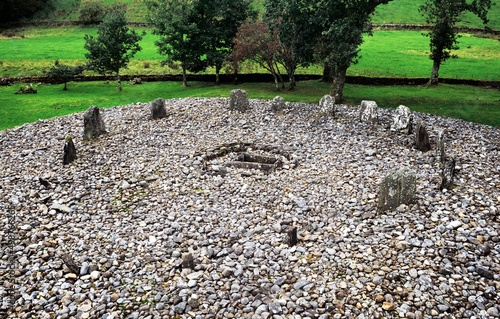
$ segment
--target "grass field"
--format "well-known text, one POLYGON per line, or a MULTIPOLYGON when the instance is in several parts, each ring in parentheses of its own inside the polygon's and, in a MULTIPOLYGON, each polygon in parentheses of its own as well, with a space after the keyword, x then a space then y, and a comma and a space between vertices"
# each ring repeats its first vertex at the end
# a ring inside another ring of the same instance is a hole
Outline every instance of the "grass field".
MULTIPOLYGON (((157 98, 210 97, 228 97, 231 90, 238 88, 246 90, 250 98, 271 99, 280 94, 287 101, 317 103, 322 96, 328 93, 329 85, 316 81, 307 81, 298 83, 297 91, 276 92, 271 83, 248 83, 237 86, 231 85, 216 86, 208 83, 194 82, 187 88, 182 88, 181 83, 175 82, 153 82, 135 86, 124 82, 124 91, 119 93, 115 82, 107 84, 100 82, 68 83, 68 91, 62 91, 62 85, 39 85, 37 94, 14 95, 20 85, 14 85, 10 87, 0 87, 0 130, 47 118, 69 114, 82 111, 93 105, 108 107, 139 102, 148 102, 157 98)), ((495 90, 465 86, 445 85, 424 89, 414 86, 364 86, 346 84, 345 93, 346 104, 359 105, 363 99, 375 100, 380 107, 395 108, 401 104, 408 106, 414 111, 429 113, 463 119, 469 121, 500 127, 500 93, 495 90)))
MULTIPOLYGON (((0 38, 0 77, 42 75, 44 69, 52 66, 56 59, 63 63, 70 64, 85 64, 84 34, 96 35, 96 28, 69 27, 65 28, 40 29, 30 28, 23 31, 24 38, 0 38)), ((361 47, 362 58, 359 64, 355 65, 348 70, 348 75, 359 75, 389 77, 430 77, 432 62, 428 57, 428 38, 424 37, 417 31, 376 31, 373 37, 365 36, 365 42, 361 47)), ((461 58, 450 60, 441 67, 441 77, 469 79, 500 80, 500 42, 489 38, 478 38, 466 35, 460 39, 462 48, 455 53, 461 58)), ((128 68, 123 70, 122 74, 160 74, 180 73, 180 69, 171 69, 159 66, 163 58, 157 52, 154 42, 157 38, 147 30, 147 34, 140 43, 143 48, 131 62, 128 68)), ((245 65, 242 71, 246 73, 267 73, 255 65, 245 65)), ((300 69, 297 73, 306 73, 321 74, 322 66, 314 66, 306 69, 300 69)), ((209 74, 214 70, 207 70, 209 74)), ((145 30, 139 27, 138 31, 145 30)))
MULTIPOLYGON (((372 21, 377 24, 390 23, 417 23, 415 24, 425 23, 425 21, 418 11, 418 9, 424 2, 424 0, 393 0, 389 4, 378 6, 373 16, 372 21)), ((81 0, 57 0, 55 10, 43 12, 35 16, 33 20, 77 20, 77 13, 81 0)), ((145 22, 146 18, 146 6, 139 0, 119 0, 128 5, 127 16, 128 21, 141 22, 145 22)), ((496 30, 500 29, 500 4, 496 4, 490 9, 488 17, 490 21, 487 26, 496 30)), ((471 14, 466 14, 463 19, 460 25, 483 28, 482 22, 478 18, 471 14)), ((264 0, 253 0, 254 8, 263 13, 263 6, 264 0)), ((103 0, 104 3, 112 3, 118 0, 103 0)))

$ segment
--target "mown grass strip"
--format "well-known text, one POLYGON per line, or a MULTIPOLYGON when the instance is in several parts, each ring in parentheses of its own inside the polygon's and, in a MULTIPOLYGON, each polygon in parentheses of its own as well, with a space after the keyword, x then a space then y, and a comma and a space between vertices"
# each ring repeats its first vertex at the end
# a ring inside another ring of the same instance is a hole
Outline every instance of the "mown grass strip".
MULTIPOLYGON (((191 97, 228 97, 231 90, 238 88, 246 90, 250 98, 263 99, 271 99, 280 94, 286 101, 312 103, 318 103, 319 99, 329 91, 329 85, 316 81, 300 82, 295 91, 276 92, 270 83, 247 83, 236 86, 227 84, 218 86, 209 83, 192 82, 190 87, 184 89, 179 82, 152 82, 139 85, 124 84, 124 91, 119 93, 115 82, 108 83, 96 82, 68 83, 68 91, 62 91, 63 85, 39 85, 37 94, 14 95, 20 85, 15 85, 8 87, 0 87, 0 130, 10 128, 38 120, 84 111, 90 106, 109 107, 140 102, 148 102, 160 97, 165 99, 191 97)), ((347 84, 345 88, 346 104, 358 105, 364 99, 376 100, 380 107, 395 108, 401 104, 408 106, 414 111, 429 113, 463 119, 469 121, 500 127, 500 94, 497 90, 456 85, 442 85, 425 89, 415 86, 368 86, 347 84)))

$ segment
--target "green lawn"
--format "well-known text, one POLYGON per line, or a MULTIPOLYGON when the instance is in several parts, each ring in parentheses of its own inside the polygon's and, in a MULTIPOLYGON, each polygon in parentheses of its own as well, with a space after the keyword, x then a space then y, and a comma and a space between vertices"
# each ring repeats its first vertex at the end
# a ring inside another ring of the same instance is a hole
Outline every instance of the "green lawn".
MULTIPOLYGON (((68 64, 85 63, 84 34, 96 35, 96 28, 69 27, 65 28, 39 29, 31 28, 24 31, 25 38, 0 38, 0 77, 41 75, 44 68, 50 67, 56 59, 68 64)), ((419 31, 376 31, 372 37, 366 35, 365 42, 361 47, 362 58, 359 64, 355 65, 348 70, 348 75, 360 75, 390 77, 430 77, 432 62, 428 58, 429 38, 423 37, 419 31)), ((473 37, 465 34, 461 39, 460 50, 456 52, 461 58, 451 60, 443 65, 441 69, 441 77, 469 79, 500 80, 500 47, 500 42, 494 39, 473 37)), ((147 74, 180 73, 180 69, 171 69, 159 66, 163 58, 157 52, 154 42, 157 38, 148 30, 139 27, 138 31, 146 30, 147 34, 140 44, 143 48, 131 62, 128 69, 123 70, 123 74, 147 74)), ((242 70, 246 73, 267 73, 255 65, 246 65, 242 70)), ((319 74, 323 71, 321 66, 314 66, 306 69, 300 69, 297 73, 312 73, 319 74)), ((213 69, 206 72, 213 73, 213 69)))
MULTIPOLYGON (((68 83, 68 91, 62 91, 63 85, 39 85, 37 94, 14 95, 20 85, 15 85, 8 87, 0 87, 0 130, 20 125, 29 122, 82 111, 93 105, 108 107, 139 102, 148 102, 157 98, 210 97, 228 97, 231 90, 238 88, 246 90, 250 98, 271 99, 280 94, 286 101, 317 103, 322 96, 328 93, 329 85, 316 81, 299 82, 297 90, 293 91, 276 92, 271 83, 248 83, 237 86, 231 85, 216 86, 208 83, 194 82, 187 88, 183 88, 179 82, 153 82, 135 86, 124 82, 124 91, 119 94, 115 81, 108 84, 101 82, 68 83)), ((416 111, 460 118, 470 121, 500 127, 500 92, 496 90, 465 86, 445 85, 424 89, 414 86, 365 86, 348 84, 345 88, 345 97, 348 104, 358 105, 364 99, 376 100, 380 107, 397 108, 401 103, 416 111)))

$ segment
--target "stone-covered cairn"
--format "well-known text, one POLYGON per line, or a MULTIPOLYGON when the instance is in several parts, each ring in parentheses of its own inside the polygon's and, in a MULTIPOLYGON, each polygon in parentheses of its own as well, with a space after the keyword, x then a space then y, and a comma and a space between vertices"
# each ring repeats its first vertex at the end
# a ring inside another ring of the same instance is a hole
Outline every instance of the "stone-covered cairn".
POLYGON ((404 169, 389 173, 383 180, 380 187, 377 211, 382 212, 396 208, 402 204, 410 204, 415 201, 416 187, 416 176, 415 172, 409 169, 404 169))
POLYGON ((453 185, 454 178, 455 172, 455 158, 451 157, 447 159, 443 166, 443 170, 441 175, 442 179, 442 181, 440 186, 440 190, 447 189, 451 189, 453 185))
POLYGON ((442 164, 444 164, 446 160, 446 156, 444 146, 444 130, 440 130, 438 133, 438 140, 437 145, 436 156, 442 164))
POLYGON ((76 159, 77 158, 76 153, 76 149, 73 141, 71 137, 72 136, 67 135, 66 141, 64 147, 63 164, 65 165, 70 163, 76 159))
POLYGON ((271 106, 271 110, 272 112, 277 114, 281 114, 285 108, 285 104, 284 99, 280 96, 276 96, 273 100, 271 106))
POLYGON ((377 123, 378 121, 378 109, 377 105, 375 101, 371 101, 363 100, 361 103, 359 115, 359 120, 363 122, 373 123, 377 123))
POLYGON ((329 95, 324 95, 319 102, 320 109, 320 113, 325 116, 330 117, 334 117, 335 115, 335 101, 333 97, 329 95))
POLYGON ((403 105, 400 105, 396 110, 393 117, 391 125, 391 131, 400 131, 404 133, 405 134, 411 134, 412 118, 411 112, 409 108, 403 105))
POLYGON ((165 105, 165 100, 162 98, 158 98, 151 102, 151 108, 150 106, 151 112, 151 119, 159 119, 167 117, 167 113, 165 105))
POLYGON ((92 106, 84 112, 84 131, 83 140, 87 140, 86 141, 94 139, 103 134, 107 133, 105 127, 104 123, 100 115, 99 107, 95 106, 92 106))
POLYGON ((230 102, 229 109, 232 110, 237 110, 241 112, 245 112, 249 107, 249 102, 247 92, 243 90, 237 89, 230 92, 230 102))
POLYGON ((424 122, 419 118, 416 122, 415 143, 415 148, 423 152, 426 152, 431 150, 431 146, 429 136, 424 122))

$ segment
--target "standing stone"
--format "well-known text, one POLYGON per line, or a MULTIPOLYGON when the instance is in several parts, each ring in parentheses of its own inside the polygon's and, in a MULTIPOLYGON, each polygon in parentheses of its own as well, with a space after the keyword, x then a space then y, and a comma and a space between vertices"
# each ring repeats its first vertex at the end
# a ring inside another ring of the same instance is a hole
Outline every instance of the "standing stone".
POLYGON ((167 117, 167 113, 165 105, 165 100, 161 98, 158 98, 151 102, 151 108, 150 106, 151 112, 151 119, 159 119, 167 117))
POLYGON ((416 149, 421 151, 424 152, 431 150, 431 147, 428 133, 424 122, 420 119, 418 119, 416 124, 415 141, 415 145, 416 149))
POLYGON ((245 112, 249 107, 249 102, 247 92, 243 90, 237 89, 230 92, 230 104, 229 109, 232 110, 237 110, 241 112, 245 112))
POLYGON ((84 112, 84 134, 83 139, 87 141, 94 139, 103 134, 107 133, 105 127, 104 123, 100 115, 99 107, 96 106, 92 106, 84 112))
POLYGON ((371 101, 363 100, 361 103, 360 109, 359 116, 360 121, 364 122, 373 123, 377 123, 378 121, 378 109, 377 105, 375 101, 371 101))
POLYGON ((320 113, 325 116, 330 117, 334 117, 335 115, 335 106, 334 99, 333 97, 329 95, 324 95, 319 102, 320 109, 320 113))
POLYGON ((406 134, 410 134, 412 122, 412 116, 409 108, 403 105, 400 105, 396 110, 393 117, 391 127, 391 131, 401 131, 406 134))
POLYGON ((281 114, 285 108, 285 104, 284 99, 280 96, 276 96, 273 100, 272 102, 271 109, 272 112, 277 114, 281 114))
POLYGON ((297 241, 297 229, 298 228, 294 227, 287 230, 287 242, 290 247, 296 245, 297 241))
POLYGON ((440 186, 440 190, 447 189, 451 189, 453 185, 454 178, 455 172, 455 160, 453 157, 449 157, 451 158, 447 159, 443 167, 442 176, 442 181, 440 186))
POLYGON ((383 180, 380 187, 377 211, 382 212, 393 209, 402 204, 410 204, 415 201, 416 187, 416 173, 409 169, 403 169, 401 170, 389 173, 383 180))
POLYGON ((445 163, 446 159, 446 157, 444 147, 444 130, 442 130, 438 132, 438 138, 436 154, 437 158, 439 158, 440 162, 443 164, 445 163))
POLYGON ((76 159, 77 158, 76 153, 76 149, 72 139, 71 136, 67 135, 66 141, 64 147, 63 164, 65 165, 70 163, 76 159))
POLYGON ((194 269, 194 259, 191 253, 183 253, 182 256, 182 268, 187 268, 194 269))

